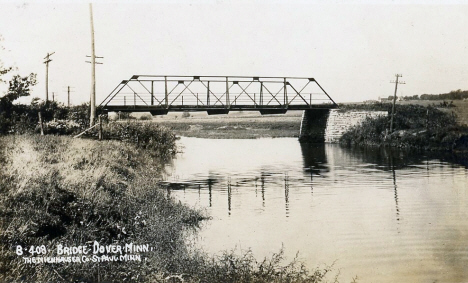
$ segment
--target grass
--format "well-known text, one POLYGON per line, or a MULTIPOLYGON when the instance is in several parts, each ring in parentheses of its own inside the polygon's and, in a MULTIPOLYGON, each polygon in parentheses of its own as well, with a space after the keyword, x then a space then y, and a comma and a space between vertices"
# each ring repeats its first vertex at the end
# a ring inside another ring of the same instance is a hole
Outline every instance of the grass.
MULTIPOLYGON (((452 102, 455 107, 453 107, 446 109, 441 109, 441 110, 451 114, 452 112, 454 113, 456 118, 459 125, 468 125, 468 101, 466 100, 454 100, 452 101, 445 101, 449 103, 452 102)), ((410 101, 404 101, 398 102, 398 104, 405 105, 411 104, 425 106, 425 107, 433 105, 439 105, 445 102, 443 101, 445 100, 412 100, 410 101)))
POLYGON ((457 117, 450 112, 441 110, 431 106, 426 107, 419 105, 396 105, 396 109, 394 121, 394 131, 391 133, 388 132, 390 121, 390 117, 369 118, 361 124, 353 127, 341 137, 340 143, 350 145, 361 145, 384 146, 441 151, 464 152, 468 151, 468 127, 457 123, 457 117))
POLYGON ((86 139, 74 139, 62 136, 11 135, 0 138, 0 161, 2 168, 0 175, 0 282, 180 282, 180 278, 187 282, 323 282, 330 268, 324 268, 308 271, 298 262, 283 263, 282 251, 269 259, 257 261, 250 251, 239 254, 231 251, 216 257, 210 256, 187 245, 186 240, 187 233, 195 233, 200 222, 208 218, 204 213, 185 206, 171 198, 157 185, 168 153, 166 148, 151 147, 151 151, 131 143, 115 141, 98 141, 86 139), (149 244, 155 249, 143 255, 148 259, 141 262, 122 262, 27 264, 14 252, 18 244, 24 247, 44 245, 49 251, 48 256, 54 256, 57 244, 66 246, 91 245, 95 241, 104 244, 123 245, 127 243, 149 244))
POLYGON ((1 223, 2 261, 0 281, 60 281, 66 277, 68 282, 77 280, 88 282, 134 280, 146 273, 156 273, 166 269, 157 269, 149 264, 136 268, 135 263, 121 264, 100 263, 92 265, 88 263, 65 266, 57 266, 53 264, 31 265, 22 263, 20 258, 11 252, 11 248, 17 245, 28 246, 46 245, 48 249, 54 249, 58 243, 71 246, 98 241, 102 244, 135 242, 136 243, 157 243, 153 258, 158 258, 158 265, 168 265, 173 252, 184 247, 182 233, 187 227, 194 227, 205 217, 200 213, 166 198, 156 185, 163 164, 132 145, 111 141, 99 143, 95 141, 46 136, 11 136, 2 138, 2 150, 5 164, 3 172, 1 196, 1 223))

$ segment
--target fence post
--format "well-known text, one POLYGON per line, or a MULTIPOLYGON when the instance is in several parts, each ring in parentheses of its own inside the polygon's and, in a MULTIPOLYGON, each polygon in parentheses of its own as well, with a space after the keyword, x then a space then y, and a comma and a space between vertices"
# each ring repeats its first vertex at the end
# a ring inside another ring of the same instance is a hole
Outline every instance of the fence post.
POLYGON ((102 115, 100 115, 98 116, 99 122, 99 140, 102 140, 103 136, 102 129, 102 115))
POLYGON ((41 135, 44 135, 43 126, 42 115, 40 111, 38 113, 40 127, 41 135))

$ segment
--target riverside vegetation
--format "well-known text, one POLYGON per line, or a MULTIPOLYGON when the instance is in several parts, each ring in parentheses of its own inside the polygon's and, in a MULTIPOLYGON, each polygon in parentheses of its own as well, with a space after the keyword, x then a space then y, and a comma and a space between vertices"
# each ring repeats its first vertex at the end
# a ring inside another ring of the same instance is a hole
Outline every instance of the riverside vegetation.
MULTIPOLYGON (((396 104, 393 125, 393 133, 388 133, 391 115, 375 118, 368 118, 361 124, 353 127, 341 137, 340 143, 347 145, 360 145, 383 146, 435 151, 449 151, 455 153, 466 154, 468 151, 468 126, 458 124, 455 114, 449 111, 444 111, 433 106, 409 105, 400 105, 396 104)), ((392 104, 365 105, 349 105, 342 108, 352 109, 381 110, 387 111, 391 113, 392 104)))

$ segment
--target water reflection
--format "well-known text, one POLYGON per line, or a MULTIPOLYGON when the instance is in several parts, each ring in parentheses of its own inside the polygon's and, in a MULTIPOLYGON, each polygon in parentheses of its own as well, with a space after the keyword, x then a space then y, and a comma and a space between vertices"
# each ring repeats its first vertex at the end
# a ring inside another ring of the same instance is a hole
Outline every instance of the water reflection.
POLYGON ((394 189, 394 194, 396 213, 396 219, 399 223, 400 217, 400 212, 398 202, 398 194, 396 176, 396 171, 394 163, 394 158, 392 154, 390 154, 390 159, 389 157, 390 162, 390 166, 392 173, 394 189))
POLYGON ((206 208, 213 218, 200 233, 200 245, 214 253, 237 246, 251 248, 259 258, 270 255, 284 245, 292 259, 299 250, 302 259, 312 268, 321 262, 332 263, 337 259, 345 282, 357 274, 362 282, 420 282, 447 281, 458 282, 468 278, 468 271, 461 267, 468 265, 468 169, 448 161, 446 157, 383 149, 349 149, 334 145, 299 144, 295 139, 218 140, 182 138, 186 150, 169 167, 164 185, 172 196, 190 205, 206 208))
POLYGON ((305 171, 311 173, 311 176, 316 175, 321 175, 321 172, 328 172, 329 170, 327 163, 327 158, 325 148, 325 144, 320 144, 300 143, 301 150, 303 161, 303 166, 305 171))
MULTIPOLYGON (((289 218, 290 206, 291 183, 294 188, 308 187, 312 197, 315 187, 332 182, 336 183, 344 177, 344 171, 350 171, 357 175, 350 175, 345 177, 348 186, 365 186, 370 184, 378 188, 388 188, 390 184, 385 181, 392 179, 392 188, 395 205, 396 219, 400 220, 400 212, 397 179, 397 171, 407 168, 420 169, 424 167, 427 176, 429 169, 434 164, 434 157, 415 152, 407 152, 393 149, 377 148, 357 148, 349 149, 334 145, 299 143, 293 142, 289 145, 300 148, 300 156, 295 152, 280 162, 271 163, 269 159, 277 154, 277 148, 269 146, 270 152, 264 150, 265 155, 260 159, 245 158, 238 166, 229 164, 229 157, 224 158, 225 162, 222 166, 217 167, 211 164, 212 159, 207 155, 208 168, 198 167, 190 168, 189 172, 184 172, 181 165, 188 165, 182 160, 175 160, 161 185, 167 189, 168 197, 172 191, 197 189, 199 202, 204 202, 203 197, 207 196, 207 207, 213 207, 213 190, 226 195, 228 215, 231 215, 233 202, 238 193, 233 193, 233 187, 245 190, 253 187, 257 199, 259 186, 262 209, 266 207, 268 195, 281 186, 284 192, 284 197, 285 216, 289 218), (198 172, 190 172, 194 169, 206 169, 208 173, 198 172), (359 178, 363 174, 368 176, 364 181, 359 178), (230 172, 228 168, 234 168, 238 171, 230 172), (385 172, 390 172, 390 177, 385 177, 385 172), (302 164, 298 163, 300 158, 302 164), (377 173, 381 171, 383 175, 377 173)), ((232 143, 236 140, 215 140, 215 142, 225 142, 232 143)), ((186 152, 182 156, 185 156, 194 152, 186 152)), ((192 141, 201 139, 187 139, 192 141)))

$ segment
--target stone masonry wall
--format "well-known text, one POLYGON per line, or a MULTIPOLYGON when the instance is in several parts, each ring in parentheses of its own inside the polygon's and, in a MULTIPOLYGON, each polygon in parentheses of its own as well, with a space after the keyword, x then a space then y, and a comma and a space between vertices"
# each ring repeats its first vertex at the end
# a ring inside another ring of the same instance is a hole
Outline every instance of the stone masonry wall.
POLYGON ((325 139, 325 133, 327 122, 328 117, 330 110, 328 109, 314 109, 312 110, 304 110, 300 130, 299 141, 304 142, 320 143, 324 143, 325 139))
POLYGON ((374 118, 380 116, 386 116, 388 115, 386 111, 350 111, 342 112, 338 109, 332 109, 329 114, 325 132, 325 142, 330 143, 334 143, 338 142, 339 138, 351 127, 357 125, 361 123, 368 117, 374 118))

